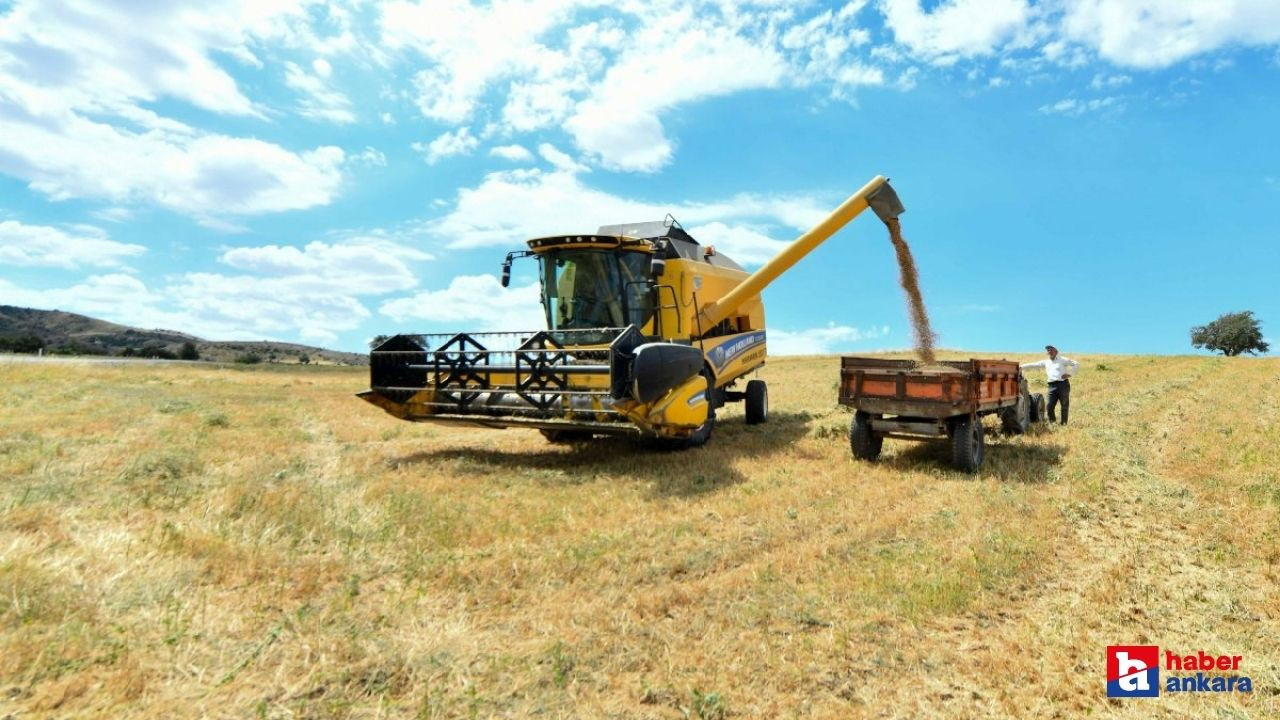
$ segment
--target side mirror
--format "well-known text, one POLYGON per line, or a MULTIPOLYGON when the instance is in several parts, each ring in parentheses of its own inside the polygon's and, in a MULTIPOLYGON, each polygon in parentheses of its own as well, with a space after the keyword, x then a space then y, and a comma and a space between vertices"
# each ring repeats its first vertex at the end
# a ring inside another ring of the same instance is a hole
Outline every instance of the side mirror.
POLYGON ((507 258, 502 264, 501 281, 501 285, 504 289, 509 286, 511 273, 511 259, 507 258))
POLYGON ((666 258, 656 252, 655 254, 651 256, 650 267, 650 275, 652 279, 656 281, 665 271, 666 258))

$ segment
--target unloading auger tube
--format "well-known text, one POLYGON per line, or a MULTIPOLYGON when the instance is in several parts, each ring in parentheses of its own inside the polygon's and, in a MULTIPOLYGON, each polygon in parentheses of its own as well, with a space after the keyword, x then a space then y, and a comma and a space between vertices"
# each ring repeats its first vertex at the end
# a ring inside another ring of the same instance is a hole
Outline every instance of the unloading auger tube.
POLYGON ((642 434, 685 445, 700 445, 710 434, 717 408, 727 402, 745 402, 747 423, 762 422, 767 418, 767 393, 763 380, 748 381, 744 392, 730 389, 766 362, 765 321, 760 291, 869 206, 886 224, 905 210, 885 177, 877 176, 751 275, 713 247, 700 245, 675 220, 603 227, 594 235, 553 236, 528 240, 528 250, 511 252, 502 266, 505 287, 513 258, 537 257, 548 330, 519 333, 463 333, 439 335, 396 335, 370 352, 371 387, 357 396, 404 420, 500 427, 537 427, 551 440, 576 440, 607 433, 642 434))
POLYGON ((789 245, 725 296, 702 307, 699 317, 702 327, 713 327, 734 313, 743 302, 755 296, 806 255, 841 229, 869 206, 885 224, 906 211, 886 177, 877 175, 824 219, 789 245))

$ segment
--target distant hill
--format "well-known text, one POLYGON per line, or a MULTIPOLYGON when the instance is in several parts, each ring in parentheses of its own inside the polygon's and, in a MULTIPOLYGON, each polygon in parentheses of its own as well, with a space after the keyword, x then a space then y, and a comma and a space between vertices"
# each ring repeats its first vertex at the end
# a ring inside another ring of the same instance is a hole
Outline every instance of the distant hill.
POLYGON ((367 355, 329 350, 305 345, 270 341, 211 341, 174 330, 133 328, 74 313, 0 305, 0 350, 30 352, 41 346, 46 354, 99 355, 154 357, 179 357, 185 343, 192 343, 201 360, 220 362, 247 361, 255 357, 262 362, 297 363, 306 360, 313 364, 363 365, 368 363, 367 355))

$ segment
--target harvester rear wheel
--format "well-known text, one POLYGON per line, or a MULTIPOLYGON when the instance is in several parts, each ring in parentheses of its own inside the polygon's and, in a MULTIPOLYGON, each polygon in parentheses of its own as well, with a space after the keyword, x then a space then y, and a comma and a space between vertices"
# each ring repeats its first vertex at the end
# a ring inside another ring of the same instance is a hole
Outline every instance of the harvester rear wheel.
POLYGON ((883 437, 875 435, 871 430, 871 414, 861 411, 856 411, 853 416, 849 434, 851 450, 854 456, 863 460, 872 461, 878 458, 883 446, 883 437))
POLYGON ((955 467, 965 472, 976 472, 982 463, 984 455, 984 434, 981 419, 977 417, 962 416, 955 421, 952 429, 951 438, 952 462, 955 467))
POLYGON ((745 393, 745 415, 747 424, 758 424, 766 422, 768 417, 768 403, 767 384, 761 380, 752 380, 747 383, 745 393))

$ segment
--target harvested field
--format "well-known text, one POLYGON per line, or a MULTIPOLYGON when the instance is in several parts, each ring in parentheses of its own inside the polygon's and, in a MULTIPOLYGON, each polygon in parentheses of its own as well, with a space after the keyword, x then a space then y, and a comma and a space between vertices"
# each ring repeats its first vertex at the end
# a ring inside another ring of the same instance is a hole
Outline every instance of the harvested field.
POLYGON ((338 368, 0 363, 7 408, 0 418, 0 717, 549 718, 904 717, 1272 717, 1280 715, 1280 362, 1275 359, 1085 356, 1073 393, 1072 426, 1001 438, 990 422, 987 463, 976 477, 951 471, 944 446, 888 441, 876 465, 852 460, 846 437, 849 415, 836 404, 836 357, 773 359, 764 371, 773 405, 769 424, 746 427, 738 407, 727 408, 705 449, 659 454, 621 440, 551 447, 534 431, 457 429, 400 423, 351 396, 367 384, 364 370, 338 368), (1175 650, 1239 655, 1256 691, 1249 695, 1191 695, 1108 703, 1103 653, 1110 644, 1155 644, 1175 650))

